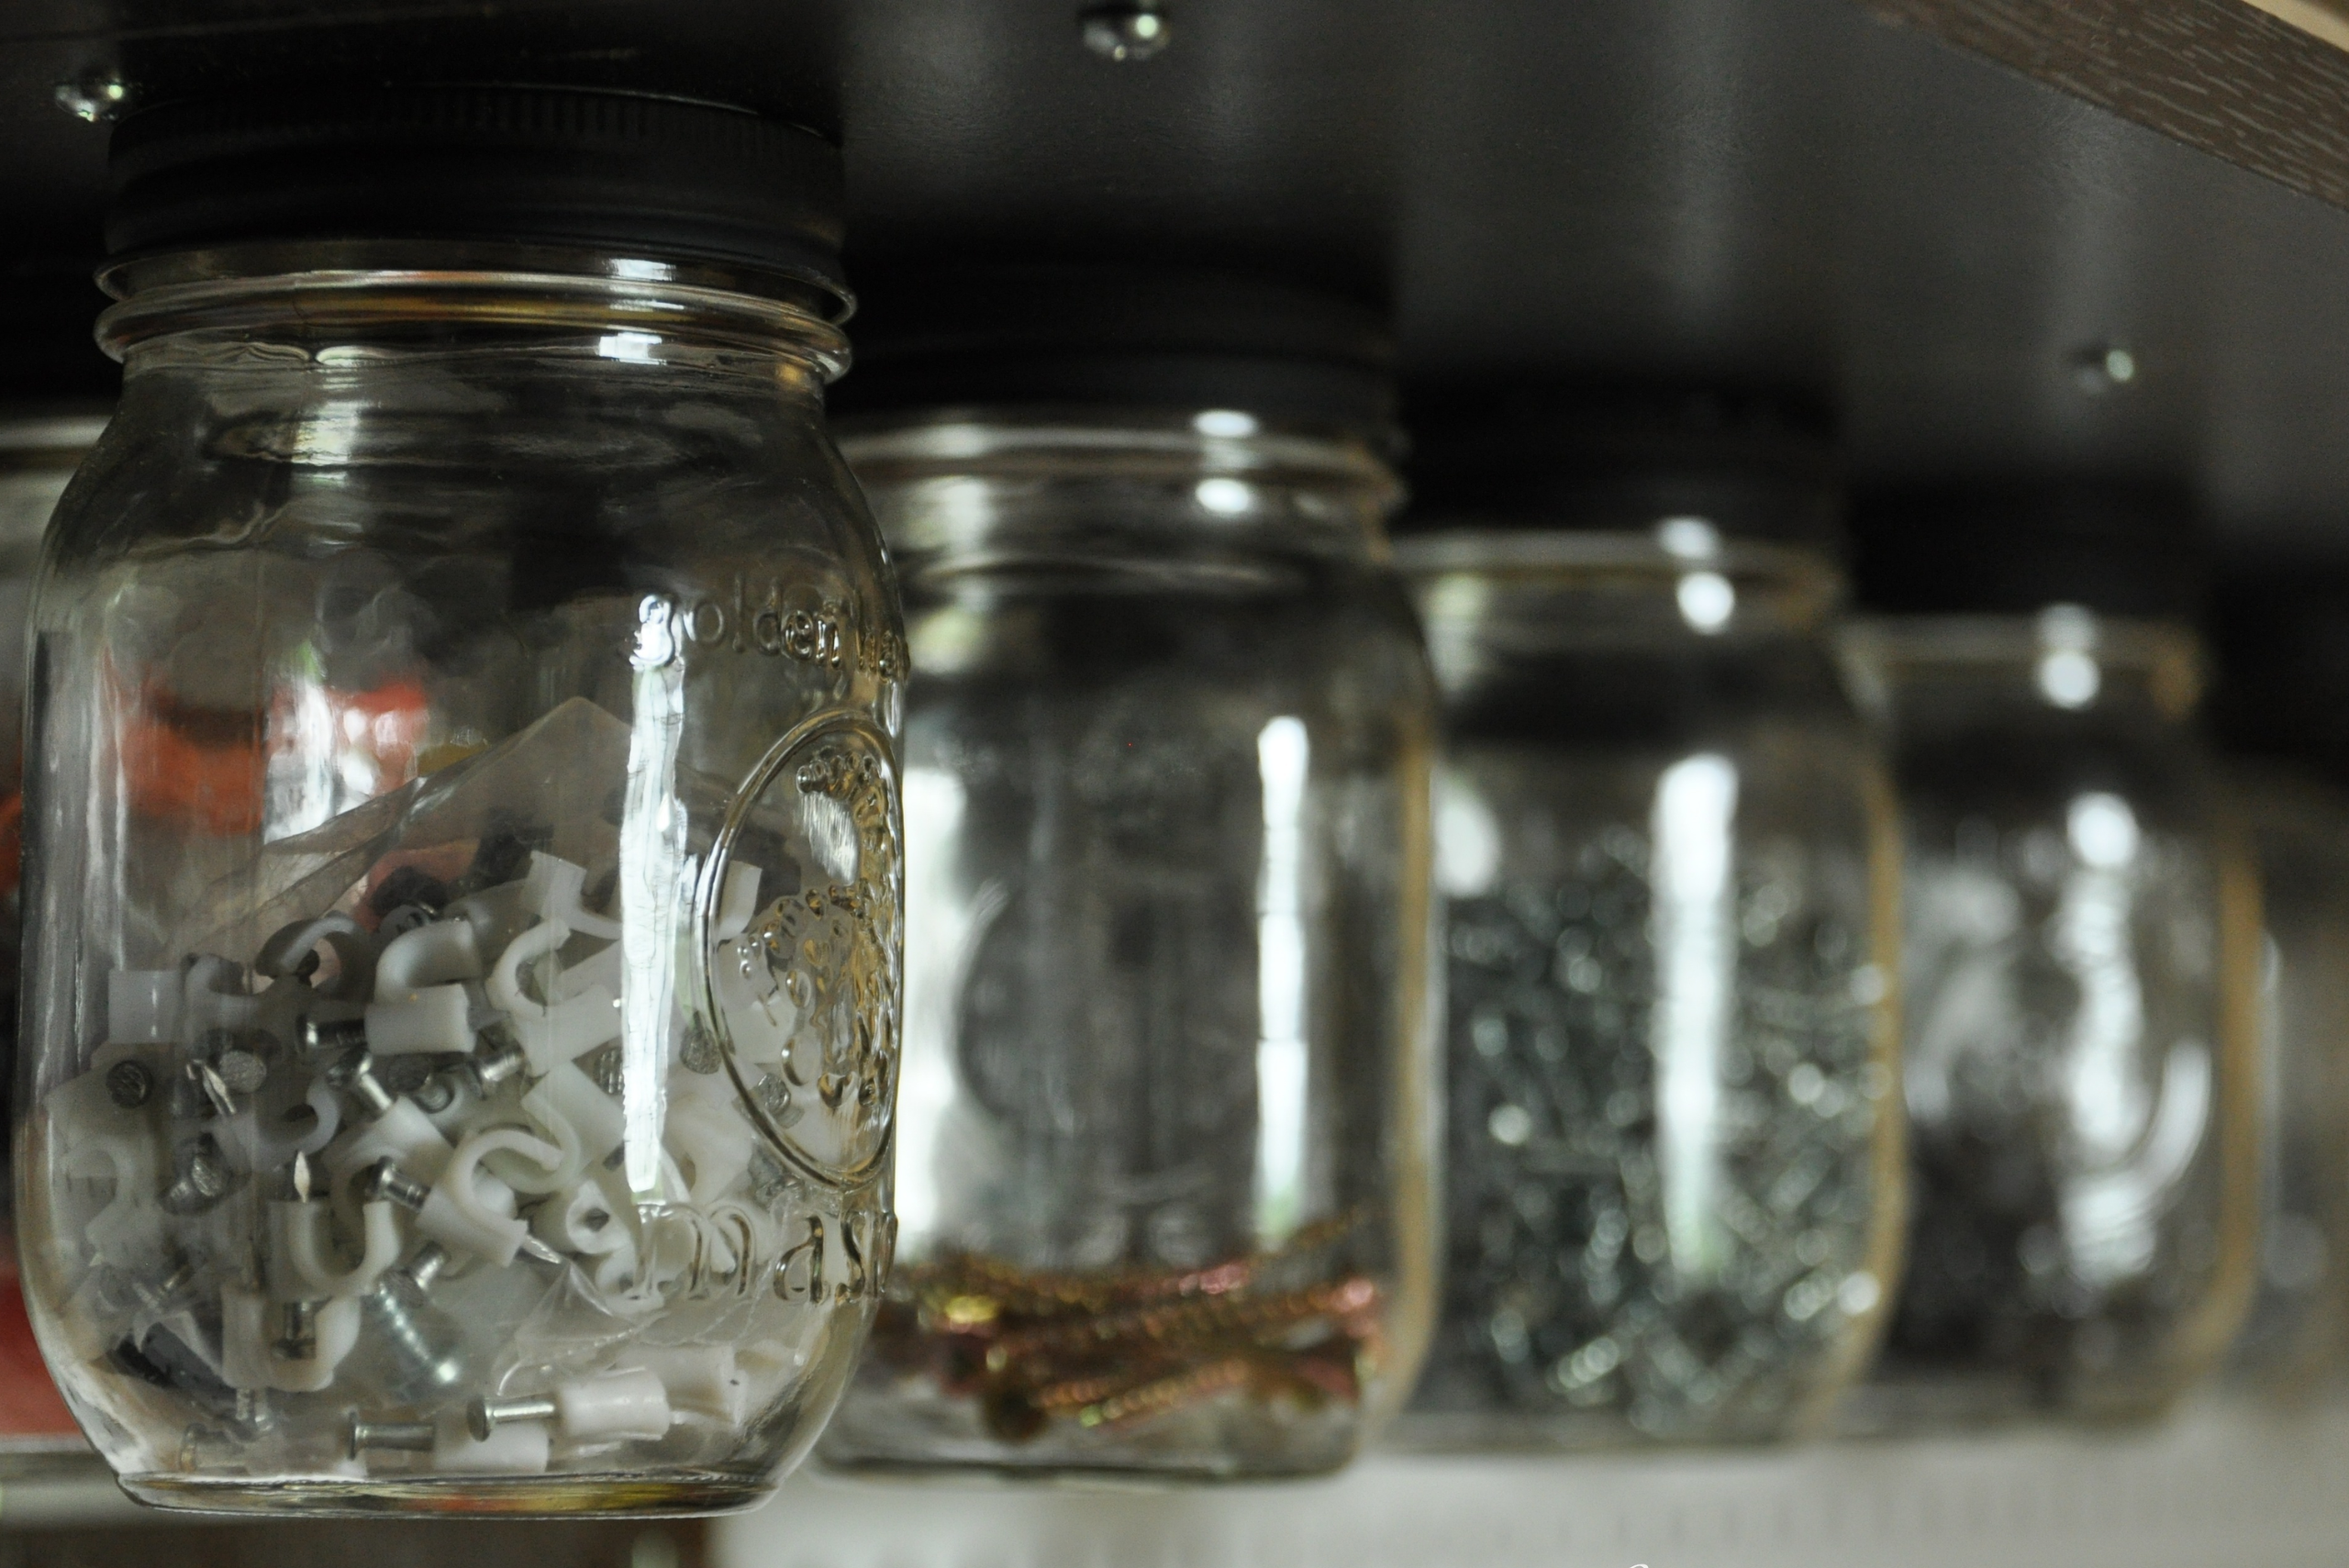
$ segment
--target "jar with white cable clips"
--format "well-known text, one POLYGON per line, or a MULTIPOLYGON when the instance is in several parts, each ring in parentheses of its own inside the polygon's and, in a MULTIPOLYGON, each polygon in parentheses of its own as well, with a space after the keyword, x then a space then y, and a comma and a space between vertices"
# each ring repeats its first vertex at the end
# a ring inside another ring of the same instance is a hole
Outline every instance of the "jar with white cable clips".
POLYGON ((159 106, 117 129, 102 340, 126 365, 121 406, 60 505, 35 600, 28 776, 27 969, 17 1170, 26 1295, 41 1347, 75 1416, 136 1498, 169 1507, 241 1511, 691 1512, 757 1503, 821 1427, 863 1341, 894 1239, 888 1181, 900 961, 896 742, 904 644, 879 539, 823 427, 823 384, 844 366, 838 153, 811 132, 709 106, 575 92, 448 87, 159 106))

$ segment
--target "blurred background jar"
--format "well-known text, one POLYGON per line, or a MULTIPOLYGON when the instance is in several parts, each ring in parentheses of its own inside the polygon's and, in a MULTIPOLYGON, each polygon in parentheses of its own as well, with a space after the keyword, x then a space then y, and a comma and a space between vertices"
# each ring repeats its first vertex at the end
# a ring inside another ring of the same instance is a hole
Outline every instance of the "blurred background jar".
POLYGON ((2260 882, 2262 940, 2258 959, 2260 1158, 2257 1284, 2226 1368, 2232 1382, 2290 1403, 2305 1404, 2336 1389, 2349 1340, 2349 800, 2318 781, 2277 765, 2237 762, 2225 773, 2232 806, 2248 835, 2260 882))
MULTIPOLYGON (((43 532, 64 486, 106 422, 102 405, 0 405, 0 1096, 14 1082, 18 1003, 19 911, 26 620, 43 532)), ((87 1467, 105 1471, 61 1398, 38 1351, 18 1286, 13 1234, 0 1237, 0 1478, 87 1467)), ((5 1147, 8 1129, 0 1125, 0 1147, 5 1147)))
POLYGON ((26 1297, 42 1349, 77 1418, 137 1498, 209 1510, 679 1513, 752 1504, 812 1441, 860 1347, 888 1255, 887 1135, 895 1085, 900 892, 894 752, 903 642, 880 539, 822 424, 822 385, 844 362, 838 151, 809 133, 714 106, 555 90, 447 87, 165 102, 115 128, 103 339, 126 366, 119 408, 58 506, 35 601, 17 1206, 26 1297))
POLYGON ((2303 559, 2278 564, 2250 553, 2219 575, 2207 617, 2218 675, 2208 704, 2212 735, 2227 754, 2230 793, 2258 860, 2265 935, 2260 967, 2263 1140, 2258 1285, 2227 1368, 2233 1385, 2297 1406, 2339 1395, 2349 1359, 2349 741, 2336 717, 2349 696, 2349 568, 2303 559))
POLYGON ((1850 1416, 1863 1430, 1941 1426, 2040 1412, 2094 1420, 2156 1415, 2224 1354, 2253 1284, 2257 1195, 2257 895, 2252 870, 2226 822, 2221 789, 2192 725, 2201 667, 2192 624, 2199 585, 2193 517, 2178 496, 2106 486, 1887 495, 1862 517, 1862 603, 1884 615, 1854 625, 1848 640, 1854 679, 1894 748, 1907 850, 1903 992, 1913 1202, 1907 1278, 1879 1366, 1850 1416))
POLYGON ((907 606, 908 1033, 896 1147, 899 1251, 875 1340, 821 1449, 829 1462, 1262 1476, 1340 1466, 1406 1391, 1426 1338, 1431 1276, 1433 1080, 1427 1004, 1427 787, 1434 706, 1418 632, 1389 566, 1383 522, 1399 490, 1382 455, 1393 418, 1386 339, 1377 319, 1344 303, 1231 277, 1048 269, 873 284, 860 332, 861 389, 841 406, 843 446, 890 539, 907 606))
POLYGON ((1840 495, 1820 422, 1766 399, 1674 394, 1574 396, 1532 392, 1432 406, 1414 427, 1416 512, 1398 552, 1423 617, 1450 727, 1436 794, 1439 890, 1448 914, 1448 1262, 1438 1337, 1400 1438, 1431 1447, 1768 1440, 1813 1428, 1871 1349, 1897 1266, 1901 1184, 1892 983, 1898 861, 1890 794, 1874 742, 1839 685, 1831 640, 1840 599, 1840 495))

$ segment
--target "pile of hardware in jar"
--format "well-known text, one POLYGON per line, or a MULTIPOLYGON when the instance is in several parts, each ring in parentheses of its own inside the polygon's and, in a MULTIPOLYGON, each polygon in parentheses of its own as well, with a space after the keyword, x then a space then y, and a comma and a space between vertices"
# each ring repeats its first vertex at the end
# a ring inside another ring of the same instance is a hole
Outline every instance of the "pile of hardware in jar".
MULTIPOLYGON (((112 1367, 114 1392, 184 1421, 183 1462, 358 1475, 405 1471, 517 1474, 721 1460, 807 1363, 829 1314, 788 1300, 788 1178, 758 1141, 707 1033, 669 1000, 670 953, 636 953, 610 909, 622 864, 617 806, 565 781, 617 776, 579 762, 627 744, 626 727, 575 699, 509 741, 268 848, 206 909, 258 908, 256 920, 184 946, 178 962, 104 975, 105 1030, 83 1072, 47 1090, 57 1233, 79 1240, 70 1325, 77 1354, 112 1367), (630 1014, 649 991, 662 1007, 640 1064, 630 1014), (647 1161, 632 1124, 660 1129, 647 1161)), ((761 873, 736 862, 724 878, 716 934, 732 940, 752 924, 761 873)))

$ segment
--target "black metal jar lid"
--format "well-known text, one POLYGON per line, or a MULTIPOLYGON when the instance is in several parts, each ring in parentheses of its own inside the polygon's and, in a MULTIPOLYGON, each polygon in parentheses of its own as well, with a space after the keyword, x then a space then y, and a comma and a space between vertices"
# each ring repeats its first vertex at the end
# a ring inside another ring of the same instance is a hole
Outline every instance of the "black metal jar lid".
POLYGON ((619 93, 500 85, 428 85, 286 95, 250 93, 171 101, 131 116, 117 128, 111 146, 106 241, 112 258, 262 241, 408 239, 577 246, 793 275, 847 302, 840 258, 845 202, 840 151, 816 132, 724 106, 619 93))
POLYGON ((1842 550, 1842 481, 1829 415, 1813 400, 1783 393, 1709 388, 1503 382, 1431 386, 1416 392, 1408 405, 1414 449, 1408 468, 1414 505, 1397 531, 1462 526, 1599 532, 1644 532, 1678 517, 1701 519, 1725 539, 1842 550))
POLYGON ((1913 614, 2031 614, 2053 605, 2076 605, 2105 615, 2190 622, 2197 617, 2204 593, 2204 560, 2198 517, 2189 494, 2175 486, 2087 480, 1911 485, 1864 495, 1854 513, 1855 599, 1865 610, 1913 614))
POLYGON ((1394 348, 1382 316, 1356 302, 1260 278, 1214 272, 1095 264, 988 264, 948 269, 874 268, 860 261, 863 298, 858 325, 858 369, 831 396, 835 411, 846 417, 956 408, 1088 407, 1181 412, 1231 410, 1274 424, 1386 434, 1395 422, 1394 348))

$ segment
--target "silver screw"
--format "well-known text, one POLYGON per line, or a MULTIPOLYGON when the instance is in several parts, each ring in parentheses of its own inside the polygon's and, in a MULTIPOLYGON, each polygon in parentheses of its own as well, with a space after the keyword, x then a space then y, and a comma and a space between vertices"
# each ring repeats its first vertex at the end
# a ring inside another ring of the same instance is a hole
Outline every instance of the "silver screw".
POLYGON ((364 1046, 366 1035, 363 1018, 323 1022, 315 1018, 304 1018, 297 1036, 297 1046, 303 1057, 313 1058, 328 1053, 364 1046))
POLYGON ((448 1074, 435 1074, 417 1088, 411 1096, 420 1110, 429 1115, 437 1115, 448 1109, 454 1103, 457 1089, 448 1074))
POLYGON ((183 1146, 178 1154, 176 1177, 161 1197, 161 1206, 169 1213, 184 1216, 205 1212, 227 1194, 234 1178, 216 1141, 206 1133, 183 1146))
POLYGON ((440 1275, 453 1260, 447 1248, 435 1241, 428 1241, 418 1248, 415 1254, 396 1270, 419 1295, 432 1288, 440 1275))
POLYGON ((317 1304, 309 1301, 294 1301, 284 1304, 282 1335, 274 1348, 285 1360, 310 1361, 316 1359, 317 1348, 316 1319, 317 1304))
POLYGON ((468 1429, 476 1440, 487 1441, 497 1425, 510 1422, 553 1419, 559 1412, 554 1398, 541 1396, 499 1398, 476 1397, 467 1408, 468 1429))
POLYGON ((1145 61, 1160 53, 1172 39, 1168 15, 1149 0, 1121 0, 1118 3, 1091 7, 1080 14, 1079 21, 1085 47, 1100 57, 1118 62, 1145 61))
POLYGON ((413 1211, 421 1211, 430 1195, 430 1187, 400 1171, 395 1159, 387 1157, 370 1166, 357 1184, 363 1201, 387 1200, 413 1211))
POLYGON ((222 1084, 234 1095, 250 1095, 259 1090, 268 1079, 268 1067, 262 1056, 239 1048, 222 1052, 214 1070, 222 1084))
POLYGON ((143 1106, 150 1096, 154 1086, 154 1074, 146 1064, 135 1060, 125 1060, 116 1063, 106 1071, 104 1082, 109 1099, 120 1108, 132 1109, 143 1106))
POLYGON ((54 95, 59 107, 89 124, 109 123, 119 114, 128 97, 128 89, 118 72, 107 68, 88 72, 80 77, 57 84, 54 95))
POLYGON ((380 1118, 391 1109, 395 1098, 373 1075, 372 1056, 362 1048, 348 1053, 327 1069, 324 1075, 330 1086, 350 1091, 364 1102, 372 1115, 380 1118))
POLYGON ((471 1076, 479 1094, 485 1098, 501 1084, 525 1070, 528 1065, 528 1054, 502 1023, 483 1030, 481 1046, 463 1062, 463 1070, 471 1076))
POLYGON ((349 1416, 347 1452, 355 1461, 366 1451, 378 1449, 429 1452, 434 1446, 436 1434, 433 1423, 427 1421, 369 1422, 355 1411, 349 1416))

